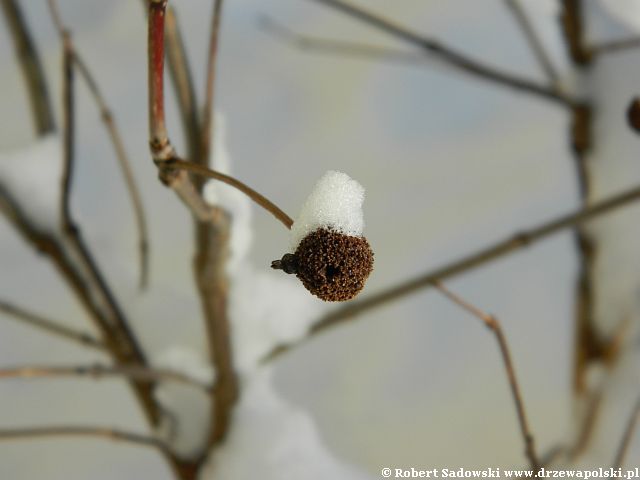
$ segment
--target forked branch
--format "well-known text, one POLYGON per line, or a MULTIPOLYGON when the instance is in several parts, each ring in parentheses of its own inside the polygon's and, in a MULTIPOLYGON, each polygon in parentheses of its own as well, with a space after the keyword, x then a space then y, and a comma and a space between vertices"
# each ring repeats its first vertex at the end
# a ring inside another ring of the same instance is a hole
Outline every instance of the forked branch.
POLYGON ((132 204, 138 233, 138 244, 140 264, 140 287, 145 288, 148 281, 148 268, 149 264, 148 255, 149 245, 146 220, 142 201, 124 145, 120 132, 105 99, 100 90, 96 81, 86 63, 76 49, 68 31, 64 26, 55 0, 48 0, 51 15, 59 35, 64 45, 71 64, 69 68, 75 66, 88 87, 101 114, 102 119, 116 154, 132 204))
POLYGON ((505 0, 505 4, 513 15, 514 18, 520 27, 534 55, 540 66, 545 73, 550 83, 554 89, 558 89, 558 75, 554 66, 540 38, 536 32, 524 8, 519 0, 505 0))
MULTIPOLYGON (((171 167, 180 159, 169 140, 164 114, 164 87, 163 82, 165 49, 164 28, 167 0, 151 0, 149 4, 148 25, 149 106, 150 146, 153 159, 159 171, 161 180, 175 191, 180 198, 188 205, 197 220, 196 226, 197 251, 194 260, 194 270, 204 314, 211 361, 217 371, 217 378, 212 392, 210 433, 208 444, 209 448, 223 439, 230 423, 231 413, 238 395, 238 382, 234 367, 231 348, 230 329, 226 308, 228 286, 225 269, 228 250, 229 222, 227 215, 220 208, 207 204, 200 193, 200 185, 194 183, 186 170, 171 167)), ((214 9, 214 15, 220 13, 214 9)))
POLYGON ((379 30, 415 46, 421 49, 426 53, 461 71, 490 82, 557 103, 566 107, 571 107, 574 103, 572 99, 552 88, 540 85, 519 76, 496 69, 469 57, 438 41, 421 35, 369 11, 342 0, 312 0, 318 3, 331 7, 379 30))

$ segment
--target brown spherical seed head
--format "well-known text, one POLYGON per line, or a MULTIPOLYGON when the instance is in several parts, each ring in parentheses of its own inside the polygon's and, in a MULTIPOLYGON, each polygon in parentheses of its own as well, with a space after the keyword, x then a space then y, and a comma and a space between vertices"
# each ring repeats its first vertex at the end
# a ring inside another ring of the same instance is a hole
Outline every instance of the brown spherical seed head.
POLYGON ((640 98, 636 96, 631 102, 627 110, 627 120, 630 126, 636 133, 640 133, 640 98))
POLYGON ((366 280, 373 269, 373 253, 366 238, 345 235, 328 229, 321 228, 309 234, 302 239, 294 254, 297 260, 297 276, 312 294, 325 301, 346 301, 356 296, 363 288, 366 280))

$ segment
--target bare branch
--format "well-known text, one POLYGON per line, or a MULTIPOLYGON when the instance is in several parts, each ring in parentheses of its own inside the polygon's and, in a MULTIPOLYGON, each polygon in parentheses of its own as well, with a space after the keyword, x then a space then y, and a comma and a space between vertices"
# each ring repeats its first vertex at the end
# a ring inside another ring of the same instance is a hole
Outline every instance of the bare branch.
POLYGON ((45 427, 0 429, 0 441, 35 439, 49 437, 63 437, 67 436, 90 437, 100 438, 107 440, 128 443, 143 446, 155 448, 163 452, 169 452, 169 446, 159 439, 136 433, 115 429, 101 427, 87 426, 51 426, 45 427))
POLYGON ((545 73, 553 88, 557 90, 559 82, 558 75, 548 54, 543 45, 541 40, 535 31, 522 5, 519 0, 505 0, 505 4, 509 9, 522 31, 532 51, 540 66, 545 73))
MULTIPOLYGON (((450 278, 468 271, 490 262, 507 254, 520 250, 559 232, 583 223, 640 199, 640 186, 612 196, 568 215, 564 215, 519 233, 514 236, 454 261, 444 266, 417 277, 387 288, 362 300, 352 302, 320 319, 310 330, 304 341, 325 330, 381 305, 398 300, 426 288, 432 287, 434 282, 450 278)), ((297 344, 276 346, 262 361, 270 361, 298 345, 297 344)))
POLYGON ((167 0, 154 1, 149 0, 149 13, 148 20, 149 24, 148 35, 149 77, 149 121, 151 150, 155 161, 161 161, 173 155, 173 148, 169 142, 165 121, 164 106, 164 59, 165 55, 164 34, 164 23, 167 0))
POLYGON ((491 82, 561 104, 566 107, 570 107, 574 103, 571 99, 549 87, 539 85, 527 79, 522 78, 510 73, 504 72, 479 62, 435 40, 421 35, 394 23, 387 19, 356 6, 341 0, 312 0, 318 3, 324 4, 391 35, 399 39, 421 48, 426 53, 439 59, 461 71, 491 82))
POLYGON ((195 162, 204 165, 208 165, 209 154, 211 150, 212 137, 214 136, 214 103, 216 72, 216 67, 219 39, 220 23, 222 15, 222 10, 223 0, 214 0, 213 10, 210 30, 209 51, 208 55, 205 97, 205 102, 203 111, 201 136, 202 136, 201 154, 201 159, 196 159, 195 162))
POLYGON ((0 368, 0 379, 20 378, 29 379, 64 377, 90 377, 96 380, 111 377, 119 377, 144 382, 172 382, 187 385, 199 389, 208 394, 212 390, 210 386, 182 373, 170 370, 134 365, 117 365, 113 366, 107 365, 96 364, 92 365, 68 366, 60 366, 34 365, 0 368))
POLYGON ((165 43, 168 66, 174 89, 177 95, 178 105, 182 119, 182 126, 188 149, 188 158, 193 162, 200 157, 200 122, 197 106, 197 100, 186 51, 181 33, 179 28, 177 15, 174 8, 170 6, 166 10, 165 31, 165 43))
POLYGON ((147 226, 142 201, 133 174, 128 156, 124 147, 123 141, 112 114, 94 78, 83 59, 76 50, 67 29, 63 25, 55 0, 48 0, 50 12, 62 41, 66 44, 67 53, 70 57, 71 62, 76 66, 90 91, 101 113, 101 116, 115 150, 119 165, 123 174, 132 204, 138 232, 139 240, 140 276, 140 287, 145 289, 148 279, 148 241, 147 226))
POLYGON ((619 447, 613 464, 613 468, 620 468, 623 466, 625 458, 630 446, 640 415, 640 397, 639 397, 629 417, 625 431, 619 447))
MULTIPOLYGON (((96 294, 100 299, 100 303, 106 308, 106 319, 102 314, 97 317, 104 338, 109 338, 109 347, 121 363, 147 365, 146 357, 123 312, 100 270, 93 255, 85 243, 80 230, 73 220, 70 210, 71 185, 75 160, 75 125, 73 83, 74 78, 72 60, 73 55, 69 33, 63 30, 63 146, 64 166, 60 206, 61 230, 69 241, 68 244, 74 251, 86 272, 87 278, 90 282, 89 298, 96 294)), ((159 412, 152 391, 152 386, 133 383, 134 387, 149 421, 154 425, 159 421, 159 412)))
POLYGON ((259 20, 259 25, 267 33, 288 44, 305 51, 352 56, 377 61, 385 61, 414 65, 427 65, 426 60, 428 60, 422 52, 409 51, 360 43, 328 39, 299 34, 282 25, 267 15, 262 15, 259 20))
MULTIPOLYGON (((214 399, 210 427, 209 448, 224 440, 230 424, 232 411, 239 394, 238 380, 234 367, 231 337, 231 327, 227 311, 228 281, 225 268, 229 255, 230 219, 227 215, 221 216, 209 225, 200 223, 196 227, 196 253, 194 257, 194 273, 199 292, 205 318, 211 361, 220 373, 214 388, 214 399)), ((215 91, 217 55, 223 0, 214 0, 210 31, 210 35, 205 86, 205 101, 201 123, 201 145, 196 165, 204 167, 208 165, 210 153, 212 149, 212 139, 215 135, 214 127, 215 119, 214 99, 215 91)), ((200 190, 204 184, 204 177, 195 178, 195 183, 200 190)), ((257 195, 250 198, 265 199, 260 195, 247 187, 243 191, 249 195, 249 191, 257 195)), ((240 189, 238 181, 234 186, 240 189)))
POLYGON ((175 168, 179 158, 169 140, 164 115, 163 81, 165 48, 164 31, 166 0, 151 0, 149 4, 148 27, 149 55, 149 96, 150 146, 153 159, 159 170, 161 180, 176 191, 180 198, 190 207, 196 218, 196 234, 197 250, 194 260, 194 271, 204 313, 211 360, 216 369, 217 377, 213 391, 209 446, 213 445, 223 440, 229 426, 232 410, 238 395, 238 380, 234 370, 229 321, 227 315, 227 299, 228 283, 225 266, 228 255, 230 228, 229 218, 222 209, 207 204, 185 170, 175 168))
POLYGON ((451 292, 440 283, 436 281, 434 285, 437 289, 453 302, 483 322, 492 332, 495 336, 499 346, 512 394, 518 417, 519 424, 525 445, 525 452, 530 462, 531 467, 535 472, 539 469, 541 465, 536 452, 534 438, 528 423, 524 403, 518 382, 516 376, 509 348, 500 323, 496 318, 483 312, 457 295, 451 292))
POLYGON ((257 204, 269 212, 289 229, 291 228, 293 221, 288 215, 268 199, 245 184, 238 180, 230 176, 207 168, 201 165, 175 158, 164 163, 164 167, 171 169, 175 168, 189 171, 201 176, 216 179, 237 189, 246 195, 257 204))
POLYGON ((0 311, 19 321, 36 328, 58 336, 67 340, 71 340, 84 346, 96 349, 104 353, 107 351, 105 344, 88 333, 80 332, 68 327, 64 326, 57 322, 53 321, 0 300, 0 311))
POLYGON ((42 136, 55 131, 55 123, 53 111, 50 101, 45 75, 33 40, 21 10, 16 0, 1 0, 0 4, 2 8, 12 36, 16 53, 26 84, 37 135, 42 136))
POLYGON ((163 183, 174 190, 179 197, 192 212, 196 219, 202 222, 210 222, 222 214, 206 203, 186 172, 173 169, 166 169, 163 165, 168 161, 178 156, 169 139, 165 121, 164 106, 164 68, 165 46, 164 34, 165 12, 167 4, 166 0, 150 0, 149 5, 148 25, 149 79, 149 112, 150 146, 152 156, 160 172, 160 176, 163 183))
MULTIPOLYGON (((585 377, 587 366, 595 361, 600 360, 597 346, 601 342, 596 332, 594 320, 595 263, 598 252, 598 245, 590 233, 579 227, 574 234, 579 257, 579 271, 575 294, 576 300, 575 319, 574 323, 575 333, 574 364, 574 385, 576 392, 584 392, 586 387, 585 377)), ((583 205, 588 205, 591 201, 592 182, 589 171, 587 155, 592 147, 593 106, 587 103, 573 105, 571 112, 570 143, 572 147, 581 201, 583 205)), ((593 59, 592 51, 585 45, 585 23, 583 17, 583 2, 579 0, 558 0, 561 6, 561 25, 568 54, 575 68, 583 70, 589 68, 593 59)))

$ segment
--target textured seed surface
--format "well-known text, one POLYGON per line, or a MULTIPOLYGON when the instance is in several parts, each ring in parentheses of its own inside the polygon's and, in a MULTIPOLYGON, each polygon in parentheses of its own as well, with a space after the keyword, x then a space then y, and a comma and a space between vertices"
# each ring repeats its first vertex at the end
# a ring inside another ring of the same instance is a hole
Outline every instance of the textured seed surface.
POLYGON ((349 236, 326 229, 319 229, 304 237, 297 248, 295 253, 298 263, 297 276, 311 293, 320 298, 327 301, 344 301, 355 297, 363 287, 367 278, 373 269, 373 253, 365 237, 349 236))

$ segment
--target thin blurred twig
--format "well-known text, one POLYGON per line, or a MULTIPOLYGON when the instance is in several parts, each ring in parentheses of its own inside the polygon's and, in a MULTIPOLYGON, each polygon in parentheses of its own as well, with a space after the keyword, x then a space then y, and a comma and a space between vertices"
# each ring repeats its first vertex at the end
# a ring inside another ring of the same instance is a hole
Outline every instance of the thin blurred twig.
POLYGON ((640 417, 640 398, 639 396, 628 419, 626 428, 614 460, 613 467, 615 469, 621 468, 624 463, 626 455, 630 447, 634 432, 636 431, 637 424, 640 417))
POLYGON ((259 26, 267 33, 282 41, 302 50, 314 52, 345 55, 378 61, 388 61, 413 65, 425 65, 427 59, 421 51, 410 51, 377 46, 368 44, 322 38, 299 34, 286 27, 267 15, 262 15, 259 19, 259 26))
MULTIPOLYGON (((86 274, 85 281, 89 280, 89 296, 98 296, 101 307, 105 309, 104 314, 96 317, 103 337, 109 339, 108 346, 120 363, 147 365, 146 357, 138 340, 132 330, 128 321, 105 279, 92 253, 84 241, 81 231, 75 222, 70 211, 71 186, 75 161, 75 124, 73 83, 74 79, 72 52, 69 33, 64 30, 63 41, 63 154, 64 163, 63 178, 60 205, 61 230, 66 238, 68 247, 72 250, 86 274)), ((134 383, 133 387, 149 420, 153 426, 159 422, 159 413, 153 393, 153 385, 134 383)))
POLYGON ((496 69, 469 57, 449 47, 434 39, 421 35, 367 10, 341 0, 311 0, 335 9, 339 11, 417 47, 461 71, 505 87, 511 88, 524 93, 528 93, 570 108, 574 104, 573 100, 562 93, 546 86, 539 85, 527 79, 496 69))
POLYGON ((157 438, 122 430, 102 427, 86 426, 51 426, 47 427, 36 427, 0 429, 0 441, 36 439, 47 437, 93 437, 108 440, 127 443, 156 448, 163 452, 168 452, 171 448, 161 440, 157 438))
POLYGON ((197 104, 197 98, 191 74, 191 70, 188 59, 186 50, 178 21, 177 13, 173 7, 168 6, 166 13, 165 26, 165 37, 168 68, 177 97, 177 101, 181 116, 181 122, 187 146, 188 157, 192 162, 200 158, 200 122, 197 104))
POLYGON ((187 385, 203 391, 209 393, 211 386, 179 372, 158 368, 154 368, 136 365, 107 365, 95 364, 93 365, 60 366, 38 365, 32 365, 0 368, 0 380, 14 378, 30 379, 64 377, 90 377, 94 379, 101 379, 109 377, 119 377, 144 382, 172 382, 187 385))
POLYGON ((200 159, 194 159, 195 163, 203 165, 208 165, 214 131, 215 116, 214 111, 215 90, 216 76, 217 71, 216 67, 218 54, 219 36, 222 13, 223 0, 214 0, 210 30, 209 49, 207 63, 205 87, 205 100, 202 117, 201 144, 200 159))
POLYGON ((603 54, 618 52, 640 47, 640 37, 633 37, 629 38, 604 42, 594 45, 590 47, 591 52, 596 55, 603 54))
POLYGON ((130 162, 123 143, 121 135, 111 112, 96 82, 87 65, 75 48, 70 35, 62 22, 55 0, 48 0, 51 15, 61 40, 65 43, 70 60, 83 78, 97 105, 103 121, 115 150, 119 165, 124 177, 127 188, 132 204, 138 232, 139 257, 140 261, 140 287, 145 288, 147 284, 149 263, 148 256, 148 240, 147 225, 142 200, 133 175, 130 162))
POLYGON ((55 131, 55 122, 48 91, 45 75, 33 40, 17 0, 1 0, 0 4, 2 8, 13 39, 15 49, 28 91, 28 97, 32 111, 32 117, 34 121, 37 134, 42 136, 55 131))
POLYGON ((555 90, 558 90, 559 80, 557 72, 541 40, 535 30, 527 14, 519 0, 505 0, 505 3, 520 27, 534 55, 540 66, 545 73, 550 83, 555 90))
MULTIPOLYGON (((594 304, 596 295, 595 270, 598 247, 596 240, 587 230, 578 227, 575 232, 575 238, 579 259, 579 271, 576 288, 574 367, 574 387, 577 393, 584 392, 586 387, 585 379, 587 368, 591 363, 601 360, 599 345, 602 341, 596 333, 594 304)), ((588 156, 593 146, 594 107, 587 101, 583 101, 571 107, 571 129, 569 133, 569 142, 572 147, 581 202, 585 206, 593 202, 592 180, 589 168, 588 156)), ((585 37, 584 3, 580 0, 560 0, 562 32, 569 57, 575 69, 583 72, 589 69, 593 60, 593 53, 586 44, 585 37)))
POLYGON ((589 65, 592 59, 592 53, 585 43, 585 27, 583 19, 583 10, 584 2, 581 0, 558 0, 561 7, 561 15, 560 19, 568 53, 574 64, 581 66, 589 65))
POLYGON ((528 422, 522 394, 516 377, 515 370, 506 338, 502 329, 500 322, 493 316, 485 313, 449 290, 439 282, 435 281, 434 286, 451 301, 483 322, 492 332, 495 336, 500 350, 517 413, 520 429, 525 445, 525 453, 530 463, 531 469, 537 472, 541 464, 536 452, 535 441, 528 422))
POLYGON ((4 301, 0 300, 0 311, 8 315, 8 317, 24 323, 31 326, 66 339, 80 344, 83 346, 93 348, 103 352, 108 351, 104 343, 88 333, 81 332, 65 326, 57 322, 50 320, 32 312, 30 312, 4 301))

